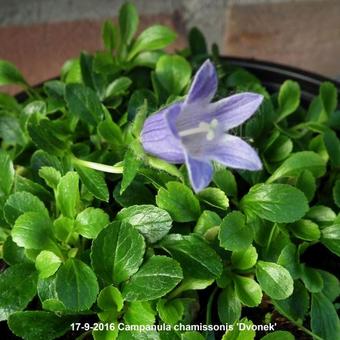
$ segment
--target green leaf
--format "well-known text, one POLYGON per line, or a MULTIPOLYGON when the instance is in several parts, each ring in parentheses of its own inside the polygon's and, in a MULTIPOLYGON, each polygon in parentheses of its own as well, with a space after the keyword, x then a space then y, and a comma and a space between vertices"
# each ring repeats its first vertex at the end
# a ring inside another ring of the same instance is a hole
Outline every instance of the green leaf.
POLYGON ((120 194, 122 194, 131 183, 137 174, 139 168, 141 164, 141 160, 137 157, 136 152, 131 148, 129 148, 126 152, 124 157, 123 164, 123 178, 121 184, 120 194))
POLYGON ((294 236, 303 240, 310 241, 314 241, 319 239, 321 234, 318 225, 313 222, 310 220, 304 219, 302 219, 292 224, 288 225, 289 230, 291 231, 294 236))
POLYGON ((145 245, 143 237, 129 224, 125 222, 113 222, 99 233, 98 237, 93 242, 91 252, 91 257, 92 265, 97 275, 101 277, 108 282, 120 283, 126 280, 137 271, 143 260, 143 256, 145 251, 145 245))
POLYGON ((246 70, 242 68, 243 69, 238 69, 234 71, 228 76, 226 84, 229 86, 234 87, 240 87, 251 84, 260 84, 260 80, 254 75, 246 70))
POLYGON ((36 259, 35 266, 39 273, 39 277, 42 278, 46 278, 51 276, 55 274, 56 270, 57 271, 61 264, 61 259, 52 252, 50 251, 44 250, 39 253, 39 254, 36 259))
POLYGON ((188 84, 190 80, 191 76, 191 65, 183 57, 176 55, 165 55, 160 57, 156 65, 155 73, 158 80, 164 88, 170 94, 175 95, 179 95, 188 84))
POLYGON ((281 314, 301 324, 302 324, 306 314, 309 308, 310 303, 309 299, 309 295, 307 291, 303 285, 300 281, 295 281, 293 294, 286 299, 282 300, 272 300, 276 310, 281 314))
POLYGON ((340 206, 340 179, 337 179, 333 187, 333 198, 335 203, 339 208, 340 206))
POLYGON ((104 178, 104 175, 98 171, 84 167, 76 165, 75 164, 75 168, 80 177, 81 180, 88 190, 98 199, 107 202, 109 201, 109 193, 107 185, 104 178))
POLYGON ((321 274, 316 269, 312 268, 309 267, 304 264, 301 264, 300 271, 300 277, 308 291, 312 293, 317 293, 322 291, 323 287, 323 280, 321 274))
POLYGON ((161 49, 167 46, 173 42, 176 38, 176 33, 175 33, 167 27, 159 25, 155 25, 148 28, 141 33, 135 41, 132 46, 131 50, 127 59, 131 60, 134 56, 142 51, 148 51, 161 49))
POLYGON ((137 10, 134 4, 128 3, 126 3, 121 6, 119 13, 119 22, 120 34, 121 42, 124 44, 128 45, 130 44, 135 33, 138 27, 139 20, 137 10))
POLYGON ((168 182, 166 185, 167 189, 160 188, 156 197, 156 201, 158 206, 163 209, 169 212, 173 220, 177 222, 188 222, 196 220, 200 214, 200 207, 199 202, 193 193, 188 187, 183 184, 176 182, 168 182))
POLYGON ((32 264, 23 263, 11 266, 0 274, 0 321, 5 320, 14 312, 23 310, 33 298, 36 294, 36 290, 38 274, 32 264))
POLYGON ((99 123, 97 127, 98 133, 101 137, 110 143, 114 145, 121 144, 123 140, 122 132, 120 128, 112 119, 110 115, 106 115, 105 119, 101 122, 99 123))
POLYGON ((140 67, 140 66, 149 68, 154 69, 158 60, 161 56, 165 54, 165 52, 161 50, 157 50, 153 51, 147 51, 139 53, 131 62, 131 67, 140 67))
POLYGON ((182 319, 184 312, 184 306, 181 300, 182 299, 175 299, 168 301, 164 299, 160 299, 157 304, 157 310, 162 321, 167 324, 173 325, 175 324, 182 319))
POLYGON ((4 60, 0 60, 0 86, 4 85, 15 84, 21 85, 25 87, 29 86, 28 85, 26 81, 18 69, 13 64, 9 62, 4 60))
POLYGON ((340 256, 340 224, 336 224, 325 228, 321 231, 321 241, 327 248, 338 256, 340 256))
POLYGON ((219 209, 226 210, 229 206, 229 201, 227 197, 223 191, 221 189, 217 188, 213 188, 209 187, 199 192, 197 196, 198 196, 199 200, 200 200, 205 203, 219 209))
MULTIPOLYGON (((132 331, 123 330, 125 331, 120 331, 117 340, 160 340, 159 332, 158 334, 157 332, 152 330, 144 331, 139 330, 137 331, 132 331)), ((108 339, 106 340, 110 340, 112 339, 108 339)))
POLYGON ((182 333, 181 336, 181 340, 204 340, 204 337, 199 332, 195 331, 187 331, 189 332, 182 333))
POLYGON ((254 214, 262 218, 272 222, 285 223, 291 223, 298 220, 304 216, 308 209, 308 203, 303 193, 299 190, 287 184, 259 184, 252 187, 248 193, 243 198, 240 205, 247 215, 254 214))
POLYGON ((156 312, 153 310, 150 303, 146 301, 135 301, 127 304, 127 307, 125 311, 124 318, 125 324, 136 325, 153 325, 155 322, 155 316, 156 312))
POLYGON ((102 209, 90 207, 78 214, 76 218, 75 229, 76 232, 85 237, 91 239, 95 239, 102 229, 104 229, 109 223, 109 215, 105 213, 102 209))
POLYGON ((14 187, 16 192, 28 192, 38 197, 43 201, 47 202, 51 200, 51 193, 40 184, 20 175, 16 174, 15 176, 14 187))
POLYGON ((153 300, 162 297, 173 289, 183 278, 181 267, 176 261, 168 257, 162 256, 153 256, 147 260, 136 274, 132 276, 131 280, 126 284, 123 290, 123 295, 127 301, 140 301, 153 300))
POLYGON ((76 259, 69 259, 57 270, 55 287, 58 297, 68 310, 73 311, 80 311, 90 309, 92 305, 96 300, 99 289, 96 276, 95 275, 91 268, 81 261, 76 259))
POLYGON ((278 264, 286 268, 290 273, 293 279, 297 279, 300 275, 300 271, 299 256, 298 254, 296 245, 292 243, 288 243, 282 250, 277 260, 277 264, 278 264))
POLYGON ((26 262, 29 262, 26 256, 25 255, 24 248, 20 247, 12 240, 11 236, 6 236, 7 238, 3 244, 2 253, 3 259, 7 264, 12 265, 18 264, 26 262))
POLYGON ((279 330, 281 331, 275 331, 268 334, 261 338, 261 340, 295 340, 295 339, 294 335, 287 331, 283 331, 279 330))
MULTIPOLYGON (((24 146, 27 144, 28 140, 27 136, 24 132, 20 124, 19 118, 9 114, 5 114, 5 112, 0 109, 1 113, 0 118, 0 137, 6 145, 19 145, 24 146)), ((1 97, 1 92, 0 95, 1 97)))
POLYGON ((218 312, 219 318, 222 324, 232 324, 236 321, 240 319, 241 313, 242 308, 241 303, 233 288, 230 285, 223 289, 218 298, 218 312))
POLYGON ((312 200, 315 194, 316 190, 316 180, 312 173, 308 170, 303 170, 297 178, 296 185, 296 187, 304 193, 309 203, 312 200))
POLYGON ((53 223, 53 233, 54 235, 57 239, 66 243, 72 243, 76 242, 76 238, 78 238, 78 235, 74 233, 74 226, 75 222, 74 219, 69 218, 62 215, 60 215, 53 223))
POLYGON ((257 306, 261 303, 262 297, 262 291, 260 285, 254 280, 250 278, 241 276, 236 274, 233 278, 235 285, 235 291, 238 297, 243 304, 249 307, 253 307, 257 306))
POLYGON ((199 234, 201 235, 205 235, 210 229, 218 226, 221 224, 222 220, 218 214, 212 211, 206 210, 204 210, 200 216, 194 229, 194 232, 199 234))
POLYGON ((188 38, 189 42, 190 50, 193 55, 207 54, 207 46, 204 35, 202 33, 197 27, 193 27, 189 32, 189 34, 188 38))
POLYGON ((340 284, 338 278, 332 274, 323 270, 318 270, 319 273, 322 277, 323 283, 323 287, 322 292, 332 303, 340 294, 340 284))
POLYGON ((309 220, 305 220, 303 219, 301 220, 296 222, 292 224, 288 225, 289 230, 293 233, 294 236, 303 240, 308 241, 315 241, 319 239, 320 237, 320 231, 319 226, 315 223, 309 220))
POLYGON ((338 91, 336 87, 333 83, 327 81, 323 83, 322 83, 320 87, 320 95, 324 108, 328 115, 329 116, 336 110, 337 106, 338 95, 338 91))
POLYGON ((65 84, 59 80, 52 80, 44 83, 43 86, 44 91, 47 95, 48 96, 47 103, 47 111, 50 112, 54 112, 65 108, 65 103, 64 98, 65 84))
POLYGON ((260 284, 260 285, 264 292, 274 299, 279 300, 288 298, 293 292, 293 286, 294 282, 288 270, 281 266, 275 263, 260 261, 258 261, 256 268, 256 277, 260 284))
POLYGON ((33 143, 39 148, 43 150, 52 155, 62 156, 69 147, 68 141, 65 141, 65 137, 58 134, 55 123, 50 120, 46 118, 40 118, 37 114, 33 114, 29 119, 27 125, 27 129, 33 143))
POLYGON ((5 151, 1 150, 0 151, 0 179, 1 177, 0 186, 0 195, 1 193, 6 196, 10 194, 12 186, 13 186, 15 171, 14 170, 13 164, 9 156, 5 151))
POLYGON ((67 84, 65 90, 65 99, 71 115, 77 117, 85 123, 96 126, 104 117, 104 112, 102 106, 99 99, 96 94, 92 89, 80 84, 67 84))
MULTIPOLYGON (((137 115, 138 111, 139 112, 143 113, 143 116, 147 114, 148 113, 152 113, 156 111, 158 107, 157 104, 157 100, 155 94, 151 91, 147 89, 139 89, 135 91, 134 91, 131 96, 128 103, 128 120, 132 122, 137 115)), ((145 116, 143 120, 145 120, 145 116)))
POLYGON ((120 311, 122 310, 124 305, 124 301, 122 296, 120 292, 116 287, 112 286, 107 286, 99 293, 97 301, 98 307, 105 311, 115 310, 120 311))
POLYGON ((172 221, 170 216, 168 212, 155 206, 151 205, 135 205, 121 210, 117 215, 117 219, 126 222, 130 224, 140 232, 150 243, 154 243, 158 241, 164 237, 168 233, 172 226, 172 221))
POLYGON ((55 190, 56 190, 61 178, 61 175, 59 171, 52 167, 48 167, 44 166, 39 169, 39 176, 44 179, 47 185, 55 190))
POLYGON ((70 324, 76 319, 72 316, 59 316, 54 313, 43 311, 25 311, 21 312, 17 312, 11 315, 8 321, 9 327, 14 334, 26 340, 52 340, 59 337, 63 336, 66 332, 70 330, 70 324))
POLYGON ((284 160, 289 156, 293 149, 293 143, 289 137, 283 135, 279 135, 265 150, 264 154, 266 159, 270 162, 279 162, 284 160))
POLYGON ((65 165, 61 163, 57 156, 53 155, 41 150, 36 150, 38 151, 34 152, 31 158, 31 165, 32 169, 38 172, 40 168, 45 166, 54 168, 64 175, 66 167, 65 165))
POLYGON ((77 212, 80 203, 79 184, 79 175, 75 172, 69 172, 61 178, 57 187, 56 196, 56 200, 57 206, 65 217, 74 218, 77 212))
POLYGON ((102 28, 101 34, 102 36, 102 40, 105 47, 107 49, 110 51, 111 51, 116 47, 117 39, 117 30, 112 21, 110 20, 106 20, 103 25, 102 28))
POLYGON ((176 177, 182 181, 183 181, 183 176, 181 172, 176 166, 158 158, 150 156, 148 156, 147 160, 150 167, 155 169, 160 170, 169 174, 175 177, 176 177))
POLYGON ((323 176, 326 171, 326 163, 322 157, 316 153, 312 151, 301 151, 293 154, 281 164, 267 180, 267 183, 271 183, 282 177, 290 177, 299 176, 303 171, 308 170, 317 178, 323 176))
POLYGON ((12 231, 12 236, 13 240, 17 245, 26 249, 35 249, 40 250, 47 249, 53 251, 60 256, 60 251, 57 246, 52 239, 52 225, 50 219, 44 215, 37 212, 27 212, 19 216, 14 225, 12 231))
POLYGON ((129 186, 122 194, 120 194, 121 182, 117 184, 112 194, 117 203, 123 207, 128 207, 133 205, 150 204, 154 204, 154 195, 141 181, 135 180, 129 186))
POLYGON ((333 305, 324 294, 320 293, 312 294, 311 313, 311 328, 314 333, 327 340, 329 339, 340 340, 340 324, 338 316, 336 310, 333 305))
MULTIPOLYGON (((84 85, 92 89, 98 94, 99 98, 103 97, 104 88, 106 81, 102 73, 96 73, 94 69, 94 57, 91 55, 84 52, 81 52, 80 57, 80 62, 81 74, 83 82, 84 85)), ((64 92, 65 94, 65 90, 64 88, 64 92)))
POLYGON ((332 164, 337 167, 338 166, 340 166, 340 141, 336 133, 332 130, 329 129, 324 132, 323 136, 323 140, 325 145, 332 164))
POLYGON ((219 277, 222 273, 222 263, 221 259, 205 240, 194 234, 186 235, 172 234, 165 237, 160 243, 161 247, 167 250, 172 256, 176 260, 180 263, 184 273, 185 278, 194 278, 207 280, 219 277))
POLYGON ((233 251, 231 258, 231 262, 234 267, 238 269, 244 270, 248 269, 252 267, 256 264, 258 256, 256 249, 254 246, 250 245, 247 249, 238 251, 233 251))
POLYGON ((232 326, 234 327, 230 331, 230 329, 223 335, 222 340, 251 340, 255 339, 256 332, 252 329, 253 323, 252 321, 247 319, 248 318, 244 318, 232 326))
POLYGON ((227 250, 238 251, 248 248, 251 244, 254 238, 254 232, 252 227, 246 224, 245 217, 241 212, 237 211, 233 211, 224 218, 220 227, 219 236, 220 244, 223 248, 227 250))
POLYGON ((316 205, 312 207, 311 207, 306 215, 306 218, 310 219, 316 222, 319 226, 329 225, 333 223, 336 217, 336 215, 334 211, 330 208, 326 206, 320 205, 316 205))
MULTIPOLYGON (((139 148, 138 153, 140 154, 140 158, 144 156, 144 151, 139 142, 141 133, 144 125, 144 123, 147 117, 148 111, 148 104, 146 100, 144 98, 143 104, 137 108, 136 109, 136 113, 132 120, 131 132, 133 136, 137 138, 137 140, 131 145, 134 145, 139 148)), ((130 118, 129 115, 129 111, 128 114, 128 119, 130 118)), ((130 103, 131 99, 129 102, 130 103)))
POLYGON ((105 93, 105 99, 120 96, 124 94, 130 86, 132 83, 131 79, 127 77, 119 77, 107 86, 105 93))
POLYGON ((296 111, 300 104, 301 89, 298 83, 294 81, 290 80, 286 80, 281 86, 279 91, 278 102, 279 106, 278 109, 278 113, 279 117, 278 117, 277 121, 279 121, 296 111))
POLYGON ((227 196, 237 197, 237 184, 235 178, 235 177, 231 171, 227 169, 220 169, 214 172, 213 181, 221 190, 223 190, 227 196))

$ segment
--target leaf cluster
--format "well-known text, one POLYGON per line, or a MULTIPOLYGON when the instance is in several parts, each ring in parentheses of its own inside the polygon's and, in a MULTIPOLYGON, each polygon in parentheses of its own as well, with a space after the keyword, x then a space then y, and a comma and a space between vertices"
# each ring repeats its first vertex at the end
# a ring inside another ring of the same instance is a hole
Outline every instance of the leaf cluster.
MULTIPOLYGON (((104 50, 94 54, 82 53, 80 57, 66 62, 59 78, 32 89, 14 65, 0 60, 0 84, 20 84, 27 94, 22 100, 0 93, 0 258, 5 268, 0 274, 0 321, 6 321, 13 334, 26 339, 55 339, 69 332, 71 323, 89 319, 94 322, 136 324, 220 323, 253 325, 247 312, 254 307, 261 314, 268 302, 292 324, 318 339, 339 340, 340 328, 335 302, 340 291, 335 262, 340 255, 340 142, 338 135, 340 124, 337 98, 338 90, 331 82, 322 83, 319 94, 307 106, 302 104, 300 84, 290 80, 285 81, 276 93, 269 93, 257 78, 244 69, 232 67, 219 56, 215 46, 210 54, 200 31, 193 29, 189 35, 189 48, 171 55, 164 50, 177 36, 168 27, 153 25, 137 35, 138 15, 135 7, 127 2, 120 10, 118 26, 107 20, 103 26, 102 35, 104 50), (225 97, 233 92, 252 91, 263 94, 265 99, 257 114, 235 132, 255 146, 264 164, 263 170, 256 172, 229 170, 216 164, 213 183, 197 195, 191 190, 186 169, 154 158, 143 151, 139 137, 145 118, 185 95, 194 72, 207 57, 213 60, 219 72, 219 87, 217 97, 225 97), (328 257, 324 266, 310 260, 310 254, 317 258, 319 249, 328 257)), ((195 339, 210 339, 212 335, 178 331, 141 333, 108 329, 92 332, 93 339, 195 339)), ((255 331, 239 332, 236 327, 224 335, 223 339, 254 339, 255 331)), ((293 334, 277 330, 262 339, 294 339, 293 334)))

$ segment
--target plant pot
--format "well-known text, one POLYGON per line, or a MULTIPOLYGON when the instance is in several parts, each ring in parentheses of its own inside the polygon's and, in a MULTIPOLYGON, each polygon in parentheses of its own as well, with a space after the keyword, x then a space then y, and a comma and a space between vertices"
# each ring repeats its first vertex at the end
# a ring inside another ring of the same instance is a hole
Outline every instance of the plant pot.
MULTIPOLYGON (((337 88, 340 93, 340 83, 329 78, 301 70, 291 67, 264 61, 259 61, 248 59, 229 57, 224 57, 221 61, 226 63, 231 68, 243 68, 249 71, 256 76, 267 89, 271 93, 277 92, 282 84, 286 79, 290 79, 299 83, 301 88, 301 98, 303 106, 307 107, 311 102, 314 97, 318 95, 320 85, 326 81, 331 81, 337 88)), ((340 265, 336 256, 329 251, 325 247, 313 246, 304 255, 304 262, 308 263, 312 267, 325 269, 337 276, 340 272, 340 265)), ((296 335, 298 339, 306 339, 305 334, 300 332, 294 325, 290 330, 296 335)), ((208 301, 211 290, 200 293, 202 300, 208 301)), ((7 330, 2 330, 1 334, 5 334, 5 338, 11 339, 15 337, 7 330)), ((16 97, 18 101, 24 100, 27 94, 19 93, 16 97)), ((5 268, 5 263, 0 260, 0 271, 5 268)), ((213 315, 213 321, 219 323, 217 315, 213 315)), ((6 328, 6 324, 2 324, 0 328, 6 328)), ((204 315, 200 315, 199 318, 204 319, 204 315)), ((216 303, 216 296, 213 302, 216 303)), ((253 314, 257 310, 252 310, 253 314)))
POLYGON ((301 97, 303 104, 309 104, 314 96, 318 95, 320 86, 323 82, 328 81, 332 82, 337 88, 340 94, 340 82, 330 78, 311 72, 290 66, 259 60, 245 58, 229 57, 228 56, 223 58, 223 60, 231 65, 231 66, 244 68, 259 78, 263 84, 270 92, 274 92, 278 91, 283 82, 288 79, 294 80, 300 84, 301 90, 301 97))

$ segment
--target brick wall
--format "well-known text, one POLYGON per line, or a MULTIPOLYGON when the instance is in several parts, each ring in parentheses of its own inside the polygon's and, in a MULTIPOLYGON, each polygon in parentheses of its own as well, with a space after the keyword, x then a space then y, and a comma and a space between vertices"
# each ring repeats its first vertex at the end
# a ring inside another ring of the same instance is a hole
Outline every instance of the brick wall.
MULTIPOLYGON (((340 0, 181 0, 159 1, 155 0, 135 0, 141 16, 141 28, 156 23, 168 25, 178 32, 180 39, 173 45, 173 49, 184 47, 186 31, 193 26, 198 26, 205 34, 209 44, 217 42, 224 54, 269 60, 299 67, 333 77, 340 74, 340 0)), ((30 83, 34 84, 57 75, 61 66, 66 59, 76 56, 83 50, 94 51, 100 48, 100 26, 106 18, 115 18, 123 0, 25 0, 1 0, 0 19, 0 58, 12 61, 20 68, 30 83)))

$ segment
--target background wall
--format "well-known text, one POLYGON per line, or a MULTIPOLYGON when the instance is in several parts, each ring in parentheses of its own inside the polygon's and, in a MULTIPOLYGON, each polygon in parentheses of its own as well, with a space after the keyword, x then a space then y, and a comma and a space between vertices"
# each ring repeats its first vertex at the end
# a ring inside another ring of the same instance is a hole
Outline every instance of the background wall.
MULTIPOLYGON (((193 26, 197 26, 203 31, 209 44, 215 42, 219 44, 222 52, 229 55, 249 57, 274 61, 299 67, 333 77, 340 75, 340 0, 169 0, 165 1, 151 0, 135 0, 141 16, 141 28, 157 23, 168 25, 178 32, 179 37, 173 49, 185 46, 186 32, 193 26)), ((100 33, 101 23, 108 18, 116 18, 120 5, 125 1, 115 0, 0 0, 0 59, 6 59, 15 63, 32 84, 36 83, 56 75, 65 60, 78 55, 81 50, 94 51, 101 48, 100 33)))

